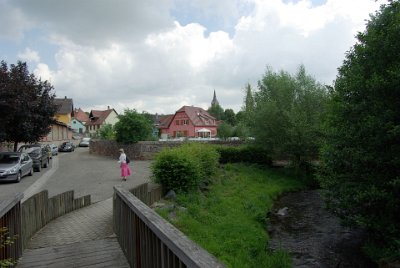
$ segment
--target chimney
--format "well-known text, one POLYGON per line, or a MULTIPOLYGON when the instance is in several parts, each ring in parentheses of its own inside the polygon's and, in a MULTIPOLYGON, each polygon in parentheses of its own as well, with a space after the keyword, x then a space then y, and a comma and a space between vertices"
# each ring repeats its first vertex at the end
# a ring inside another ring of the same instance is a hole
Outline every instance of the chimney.
POLYGON ((110 108, 110 106, 107 106, 108 111, 110 108))
POLYGON ((65 99, 67 99, 67 96, 65 96, 65 99))

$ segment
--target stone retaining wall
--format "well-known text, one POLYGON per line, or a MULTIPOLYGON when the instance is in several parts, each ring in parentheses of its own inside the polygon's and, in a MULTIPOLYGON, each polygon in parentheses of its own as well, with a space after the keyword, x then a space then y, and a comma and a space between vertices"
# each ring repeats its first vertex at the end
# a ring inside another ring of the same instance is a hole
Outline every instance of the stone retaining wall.
MULTIPOLYGON (((119 155, 118 149, 123 148, 128 157, 134 160, 152 160, 155 154, 159 152, 164 148, 169 148, 179 146, 186 142, 184 141, 165 141, 161 142, 157 141, 142 141, 135 144, 120 144, 114 141, 104 140, 91 140, 89 149, 91 153, 104 156, 108 156, 117 159, 119 155)), ((244 143, 241 141, 201 141, 205 143, 225 145, 232 146, 238 146, 244 143)))

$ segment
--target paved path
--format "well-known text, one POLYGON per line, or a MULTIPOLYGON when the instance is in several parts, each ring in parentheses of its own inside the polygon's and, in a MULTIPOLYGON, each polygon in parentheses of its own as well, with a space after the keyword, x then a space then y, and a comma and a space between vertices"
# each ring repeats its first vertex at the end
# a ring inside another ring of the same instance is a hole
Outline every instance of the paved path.
POLYGON ((33 236, 17 266, 18 268, 33 267, 120 267, 129 267, 125 257, 116 239, 112 229, 112 199, 110 198, 87 207, 74 211, 56 219, 51 222, 33 236))
POLYGON ((85 194, 95 195, 94 201, 99 201, 89 206, 69 213, 52 221, 34 235, 29 243, 17 265, 18 268, 33 267, 52 267, 56 268, 63 267, 130 267, 118 243, 112 228, 112 201, 113 185, 121 185, 129 189, 149 180, 150 173, 149 168, 150 162, 133 162, 135 174, 128 182, 122 182, 119 177, 117 169, 109 170, 116 166, 116 161, 91 155, 84 151, 75 154, 67 154, 59 158, 60 163, 55 162, 54 174, 50 174, 51 178, 45 177, 27 190, 30 194, 43 189, 49 189, 49 192, 54 194, 73 189, 78 192, 77 196, 85 194), (67 172, 74 161, 79 161, 79 169, 67 172))

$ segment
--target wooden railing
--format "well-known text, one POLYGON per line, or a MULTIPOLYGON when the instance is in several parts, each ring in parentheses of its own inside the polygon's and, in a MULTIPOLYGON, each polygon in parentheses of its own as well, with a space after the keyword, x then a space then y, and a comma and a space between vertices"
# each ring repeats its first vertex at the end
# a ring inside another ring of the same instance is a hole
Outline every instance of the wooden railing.
POLYGON ((0 260, 8 259, 10 258, 15 261, 22 255, 22 244, 20 239, 18 239, 21 233, 21 201, 23 197, 23 194, 16 194, 13 198, 6 200, 0 201, 0 228, 7 228, 7 236, 12 237, 17 237, 13 244, 8 245, 4 247, 0 247, 0 260))
POLYGON ((48 191, 46 190, 33 195, 22 203, 22 232, 21 236, 23 249, 26 248, 27 243, 34 234, 52 220, 58 217, 75 210, 91 204, 91 199, 89 195, 74 199, 74 191, 68 191, 50 198, 48 196, 48 191))
POLYGON ((187 238, 184 234, 162 218, 144 203, 149 204, 161 198, 161 188, 148 192, 146 184, 129 191, 118 186, 114 186, 113 209, 113 215, 114 231, 118 238, 119 243, 131 267, 137 268, 144 267, 163 267, 167 268, 172 267, 188 267, 192 268, 201 267, 225 267, 217 259, 192 241, 187 238), (132 195, 137 193, 138 197, 132 195))
POLYGON ((13 244, 4 247, 0 247, 0 260, 11 258, 15 261, 19 259, 22 255, 22 251, 26 248, 27 243, 32 236, 40 229, 45 226, 48 222, 58 217, 77 209, 90 205, 91 201, 89 195, 74 199, 74 192, 70 191, 48 198, 48 191, 43 191, 29 198, 22 203, 23 195, 22 193, 17 195, 13 198, 6 200, 0 201, 0 227, 7 227, 8 237, 17 237, 13 244))

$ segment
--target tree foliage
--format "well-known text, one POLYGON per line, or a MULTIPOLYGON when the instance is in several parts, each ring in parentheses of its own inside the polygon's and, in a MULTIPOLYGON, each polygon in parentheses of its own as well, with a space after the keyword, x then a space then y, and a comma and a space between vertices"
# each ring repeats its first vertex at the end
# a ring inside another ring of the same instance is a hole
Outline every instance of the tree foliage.
POLYGON ((301 65, 295 77, 284 71, 277 73, 268 68, 264 76, 258 83, 258 91, 254 93, 254 109, 252 113, 252 121, 249 120, 251 131, 260 145, 266 148, 276 155, 292 158, 293 162, 297 167, 301 163, 317 156, 321 137, 321 118, 324 111, 327 98, 326 88, 316 82, 311 76, 306 74, 305 67, 301 65))
POLYGON ((326 124, 327 141, 322 152, 323 167, 320 173, 321 184, 326 190, 325 196, 332 210, 350 224, 359 225, 368 229, 375 235, 376 241, 387 245, 390 253, 390 247, 397 248, 397 257, 400 257, 400 200, 400 61, 400 41, 399 37, 400 27, 400 1, 393 1, 381 7, 380 11, 370 18, 365 31, 357 36, 358 41, 347 54, 335 83, 326 124))
POLYGON ((115 137, 117 142, 129 144, 130 143, 136 143, 140 141, 146 140, 150 138, 152 134, 152 122, 144 115, 139 113, 134 110, 126 109, 123 115, 118 116, 119 120, 114 127, 115 133, 115 137))
POLYGON ((16 150, 19 142, 31 143, 36 142, 49 133, 51 124, 55 122, 54 117, 57 107, 54 103, 55 94, 52 92, 53 88, 51 84, 46 81, 42 81, 34 76, 34 74, 30 74, 26 63, 18 62, 16 65, 12 64, 8 67, 6 62, 2 60, 0 68, 0 141, 14 142, 14 150, 16 150))
POLYGON ((218 127, 217 130, 217 134, 218 138, 225 139, 229 137, 232 137, 234 132, 234 128, 230 124, 226 122, 222 122, 218 127))
POLYGON ((106 124, 101 127, 101 128, 97 130, 96 135, 97 136, 104 140, 114 140, 115 138, 115 132, 113 126, 110 124, 106 124))
POLYGON ((224 121, 229 124, 233 126, 237 125, 236 124, 236 116, 234 111, 232 110, 234 109, 225 109, 224 114, 224 121))
POLYGON ((224 111, 222 107, 218 104, 214 104, 207 110, 209 114, 213 116, 218 120, 224 120, 224 111))

